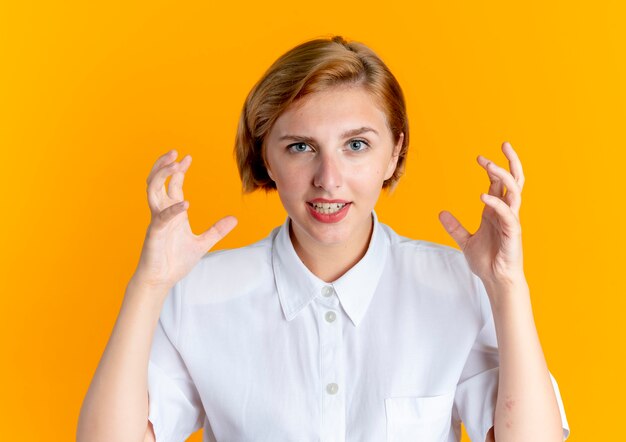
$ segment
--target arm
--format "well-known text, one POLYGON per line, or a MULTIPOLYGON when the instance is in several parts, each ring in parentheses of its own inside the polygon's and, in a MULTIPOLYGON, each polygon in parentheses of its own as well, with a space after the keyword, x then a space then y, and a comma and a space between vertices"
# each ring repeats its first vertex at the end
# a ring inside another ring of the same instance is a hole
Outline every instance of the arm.
POLYGON ((148 428, 144 437, 144 438, 143 442, 156 442, 154 431, 151 422, 148 422, 148 428))
POLYGON ((112 333, 87 393, 82 406, 78 424, 77 441, 128 441, 155 440, 148 422, 147 368, 152 340, 165 294, 156 292, 149 287, 131 279, 128 285, 122 306, 112 333))
POLYGON ((521 230, 519 215, 522 188, 525 180, 520 160, 510 144, 505 142, 501 148, 509 160, 511 173, 481 156, 476 159, 487 172, 491 183, 488 193, 480 195, 485 204, 479 229, 471 235, 453 215, 446 211, 440 212, 440 221, 462 250, 473 273, 481 279, 487 292, 492 310, 500 357, 498 388, 494 424, 487 436, 487 440, 506 441, 561 441, 563 436, 559 408, 534 323, 528 286, 524 275, 521 230))
POLYGON ((534 323, 528 287, 524 280, 508 287, 500 287, 486 286, 491 301, 500 357, 498 388, 494 425, 494 440, 503 441, 531 440, 536 441, 562 441, 563 437, 559 408, 547 366, 534 323))
POLYGON ((486 437, 486 441, 484 442, 495 442, 494 433, 494 427, 491 427, 491 428, 488 433, 486 437))
POLYGON ((192 234, 187 215, 188 202, 184 200, 182 188, 184 175, 191 163, 191 157, 186 155, 180 163, 175 161, 177 151, 173 150, 161 156, 155 163, 147 179, 147 194, 151 218, 137 269, 128 284, 120 312, 108 343, 82 405, 77 430, 77 441, 130 441, 155 440, 154 432, 149 421, 148 375, 150 352, 163 305, 171 288, 186 275, 209 250, 236 225, 235 217, 224 217, 200 235, 192 234), (166 190, 165 181, 170 175, 171 179, 166 190))

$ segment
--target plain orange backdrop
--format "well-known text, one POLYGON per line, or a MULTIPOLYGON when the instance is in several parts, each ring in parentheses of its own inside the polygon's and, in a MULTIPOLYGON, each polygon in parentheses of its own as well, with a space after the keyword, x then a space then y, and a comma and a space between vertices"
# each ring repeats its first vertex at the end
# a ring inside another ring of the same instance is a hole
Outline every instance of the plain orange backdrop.
POLYGON ((550 369, 559 384, 574 441, 616 440, 624 387, 624 263, 624 183, 626 100, 626 9, 621 1, 429 2, 321 1, 313 2, 144 2, 3 2, 0 6, 0 135, 2 182, 0 245, 1 299, 0 440, 74 440, 79 408, 117 316, 126 284, 135 269, 149 218, 144 183, 155 158, 172 148, 194 157, 184 185, 192 227, 197 234, 228 213, 239 217, 239 225, 217 248, 242 246, 263 237, 286 217, 275 194, 242 195, 232 152, 236 124, 243 101, 255 81, 281 53, 308 39, 337 34, 367 43, 386 61, 403 86, 409 108, 411 145, 406 174, 393 195, 383 194, 376 210, 381 220, 405 236, 455 245, 436 219, 439 210, 450 209, 472 232, 478 227, 482 205, 478 195, 488 189, 488 179, 475 159, 479 153, 506 166, 499 145, 508 139, 522 159, 526 176, 521 216, 524 235, 525 271, 530 284, 535 320, 550 369))

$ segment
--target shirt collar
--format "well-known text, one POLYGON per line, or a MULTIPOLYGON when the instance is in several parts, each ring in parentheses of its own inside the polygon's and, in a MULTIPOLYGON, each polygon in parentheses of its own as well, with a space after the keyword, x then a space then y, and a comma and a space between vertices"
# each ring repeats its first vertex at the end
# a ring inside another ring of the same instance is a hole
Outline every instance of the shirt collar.
POLYGON ((320 296, 324 287, 329 285, 333 287, 343 308, 355 326, 359 324, 366 312, 379 281, 388 254, 388 239, 386 234, 379 224, 376 213, 372 210, 373 230, 368 248, 361 260, 337 280, 331 283, 326 283, 311 272, 304 264, 296 253, 289 236, 289 225, 290 221, 288 217, 273 240, 272 253, 272 263, 279 299, 286 319, 290 321, 300 313, 315 296, 320 296))

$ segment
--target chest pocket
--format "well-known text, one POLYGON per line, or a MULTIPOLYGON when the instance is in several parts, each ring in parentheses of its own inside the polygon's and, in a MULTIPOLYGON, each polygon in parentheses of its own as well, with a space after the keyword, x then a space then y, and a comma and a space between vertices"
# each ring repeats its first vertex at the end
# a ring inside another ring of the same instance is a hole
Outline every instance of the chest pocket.
POLYGON ((451 415, 454 397, 454 391, 443 395, 427 397, 394 397, 385 399, 385 405, 387 425, 387 442, 404 442, 408 441, 421 442, 447 442, 451 426, 451 415))

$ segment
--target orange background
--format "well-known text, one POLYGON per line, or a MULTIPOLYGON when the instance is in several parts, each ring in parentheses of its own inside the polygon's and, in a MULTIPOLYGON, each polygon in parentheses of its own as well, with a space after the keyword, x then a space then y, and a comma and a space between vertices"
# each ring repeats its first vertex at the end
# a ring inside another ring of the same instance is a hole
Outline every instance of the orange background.
POLYGON ((559 383, 572 433, 570 441, 614 440, 624 395, 623 328, 624 296, 624 183, 626 95, 626 10, 622 1, 608 1, 442 2, 319 1, 315 2, 120 2, 3 2, 0 9, 0 137, 3 183, 0 269, 2 280, 0 439, 5 440, 73 440, 79 409, 116 318, 127 282, 136 267, 149 217, 144 183, 155 158, 172 148, 194 157, 184 183, 192 228, 198 234, 223 215, 235 214, 241 223, 218 247, 237 247, 262 238, 286 217, 275 194, 241 195, 232 149, 237 120, 245 95, 274 59, 295 45, 315 37, 337 34, 367 43, 386 61, 404 88, 409 108, 411 145, 407 173, 392 196, 383 195, 377 209, 380 218, 402 235, 454 245, 436 219, 440 209, 450 209, 472 231, 478 226, 482 205, 478 195, 488 189, 488 179, 474 158, 480 153, 504 166, 501 142, 508 139, 521 157, 527 178, 521 212, 526 268, 538 330, 551 372, 559 383))

